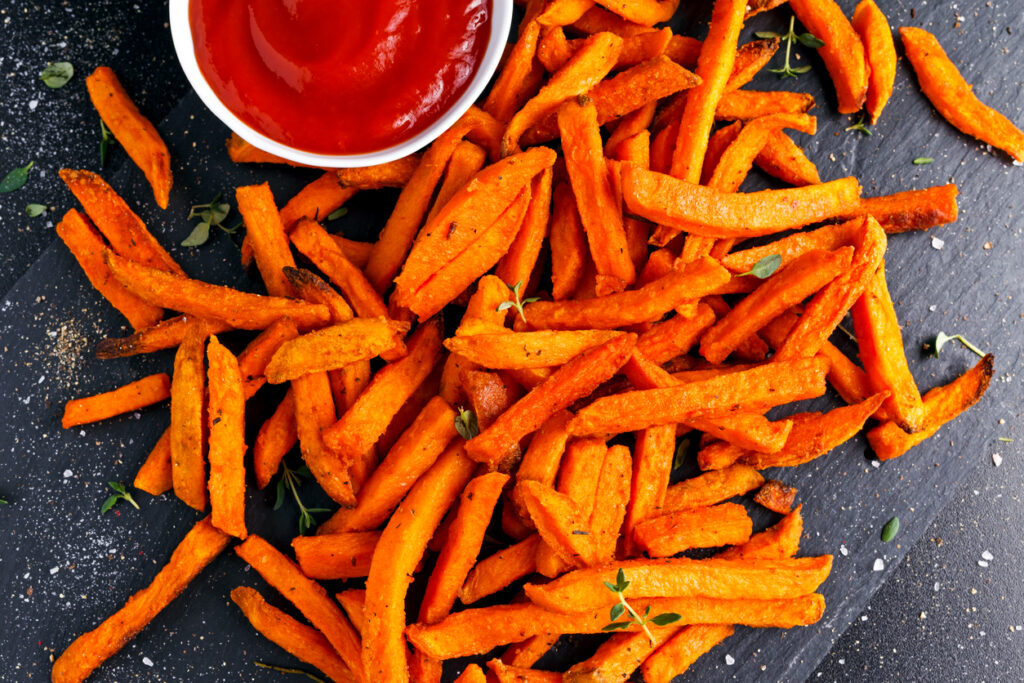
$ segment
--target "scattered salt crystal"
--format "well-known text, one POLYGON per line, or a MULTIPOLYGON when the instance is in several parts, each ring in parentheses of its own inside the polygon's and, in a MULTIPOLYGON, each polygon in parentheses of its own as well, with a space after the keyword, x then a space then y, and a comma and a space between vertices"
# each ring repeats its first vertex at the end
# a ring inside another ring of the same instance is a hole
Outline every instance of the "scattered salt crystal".
POLYGON ((724 659, 725 663, 729 666, 730 666, 734 665, 735 661, 735 660, 731 655, 727 654, 724 659))
POLYGON ((80 430, 80 436, 86 436, 86 434, 85 430, 80 430))
POLYGON ((986 550, 982 552, 982 558, 987 561, 990 561, 994 560, 994 556, 990 551, 986 550))
POLYGON ((63 477, 65 478, 69 478, 73 476, 73 471, 69 469, 65 469, 63 473, 63 477))
POLYGON ((861 621, 864 622, 868 621, 868 616, 866 615, 862 615, 860 618, 861 621))
POLYGON ((841 544, 840 549, 839 548, 841 555, 846 556, 848 556, 849 552, 845 545, 846 544, 841 544))
POLYGON ((990 565, 989 564, 988 562, 983 560, 979 560, 977 563, 979 567, 986 568, 990 565))
POLYGON ((41 384, 46 380, 45 375, 41 375, 37 382, 37 384, 41 384))
POLYGON ((142 657, 142 662, 145 666, 149 667, 153 667, 154 665, 153 661, 150 658, 146 657, 142 657))
POLYGON ((943 248, 945 244, 944 240, 934 236, 932 236, 931 241, 931 245, 933 249, 940 250, 943 248))
POLYGON ((926 611, 922 611, 920 614, 919 618, 923 620, 927 618, 927 613, 926 611))
POLYGON ((871 463, 872 467, 877 468, 879 468, 881 464, 879 460, 872 460, 871 463))
POLYGON ((27 579, 26 580, 30 578, 30 573, 28 572, 26 572, 23 577, 23 579, 27 579))
POLYGON ((885 568, 885 564, 883 558, 875 558, 873 566, 873 571, 883 571, 885 568))
POLYGON ((931 311, 933 312, 937 310, 937 305, 932 305, 930 306, 929 307, 929 311, 931 311))
POLYGON ((28 101, 28 106, 30 110, 30 111, 34 111, 38 105, 38 100, 33 100, 28 101))
POLYGON ((59 570, 59 566, 55 566, 49 569, 50 576, 56 574, 59 570))
POLYGON ((845 660, 846 659, 842 658, 838 660, 838 664, 841 665, 845 665, 845 660))
POLYGON ((935 582, 933 589, 936 593, 937 592, 940 590, 940 582, 935 582))
POLYGON ((995 467, 999 467, 1003 462, 1002 456, 997 453, 992 453, 992 460, 995 467))

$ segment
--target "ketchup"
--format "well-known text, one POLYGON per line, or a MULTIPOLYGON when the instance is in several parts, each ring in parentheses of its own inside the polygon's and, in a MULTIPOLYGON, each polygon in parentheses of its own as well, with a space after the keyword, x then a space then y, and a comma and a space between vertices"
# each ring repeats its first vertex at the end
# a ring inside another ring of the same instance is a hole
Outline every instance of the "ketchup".
POLYGON ((223 103, 244 122, 265 136, 295 148, 322 154, 354 154, 381 150, 410 138, 440 118, 468 88, 486 49, 490 31, 489 0, 191 0, 189 16, 197 60, 205 79, 223 103))

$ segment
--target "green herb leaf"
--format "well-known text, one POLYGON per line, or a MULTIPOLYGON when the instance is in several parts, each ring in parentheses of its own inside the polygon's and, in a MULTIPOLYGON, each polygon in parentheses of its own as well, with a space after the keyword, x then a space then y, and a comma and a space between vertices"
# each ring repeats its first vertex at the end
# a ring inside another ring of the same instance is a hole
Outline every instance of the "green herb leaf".
POLYGON ((104 514, 110 510, 116 504, 119 499, 117 495, 112 495, 106 499, 102 505, 100 510, 101 514, 104 514))
POLYGON ((527 322, 525 316, 523 308, 524 304, 538 301, 540 297, 531 297, 524 299, 520 299, 520 290, 523 282, 519 281, 510 287, 514 296, 514 300, 504 301, 498 304, 496 310, 500 312, 514 307, 525 324, 527 322))
POLYGON ((925 165, 933 163, 935 159, 928 157, 919 157, 914 159, 912 163, 915 165, 925 165))
POLYGON ((222 223, 230 213, 231 208, 229 204, 220 202, 221 193, 218 193, 210 203, 191 206, 187 220, 200 219, 200 223, 196 225, 191 233, 180 245, 187 247, 193 247, 203 245, 209 240, 211 227, 215 227, 228 234, 234 234, 242 226, 241 222, 231 227, 227 227, 222 223))
POLYGON ((119 500, 123 500, 127 502, 136 509, 140 509, 138 504, 127 490, 124 484, 119 482, 109 481, 108 485, 115 493, 107 498, 103 503, 100 511, 102 515, 115 506, 119 500))
POLYGON ((617 592, 624 592, 630 584, 630 582, 626 580, 625 575, 623 569, 620 568, 617 573, 616 580, 616 588, 617 592))
POLYGON ((618 592, 616 586, 606 581, 603 581, 604 585, 612 592, 618 592))
POLYGON ((781 265, 782 259, 781 254, 771 254, 760 259, 749 271, 739 274, 739 277, 751 275, 759 279, 766 279, 776 272, 781 265))
POLYGON ((625 606, 620 603, 612 606, 610 610, 610 620, 613 622, 620 618, 625 611, 625 606))
POLYGON ((684 463, 691 444, 690 439, 684 438, 677 445, 673 458, 673 462, 672 469, 679 469, 684 463))
POLYGON ((5 499, 0 498, 0 505, 7 505, 10 503, 5 499))
POLYGON ((458 414, 455 419, 455 428, 462 438, 468 441, 479 434, 479 428, 476 416, 473 411, 458 407, 458 414))
POLYGON ((307 671, 300 669, 282 667, 265 663, 266 662, 254 661, 255 666, 281 673, 301 675, 317 683, 327 683, 325 680, 307 671))
POLYGON ((273 510, 279 509, 283 503, 286 491, 290 492, 299 510, 299 519, 298 526, 300 535, 307 535, 318 523, 312 513, 329 512, 324 508, 306 508, 299 495, 298 489, 304 475, 300 474, 303 470, 308 471, 304 465, 296 469, 291 468, 282 460, 281 467, 281 475, 276 486, 276 498, 273 510))
POLYGON ((28 204, 25 211, 28 217, 32 218, 37 217, 41 215, 46 212, 48 206, 41 204, 28 204))
POLYGON ((330 213, 327 217, 326 221, 333 221, 338 219, 344 216, 348 213, 348 207, 341 207, 330 213))
POLYGON ((771 39, 782 38, 781 34, 771 31, 759 31, 754 33, 755 37, 762 39, 769 40, 771 39))
POLYGON ((793 68, 790 70, 792 74, 803 74, 811 71, 812 66, 808 65, 797 67, 793 68))
POLYGON ((181 246, 186 247, 194 247, 203 245, 209 240, 210 234, 210 224, 204 221, 197 224, 187 238, 181 242, 181 246))
POLYGON ((628 628, 632 622, 627 621, 623 622, 619 622, 611 623, 601 628, 602 631, 607 631, 622 630, 628 628))
POLYGON ((984 352, 967 340, 960 334, 948 335, 940 331, 937 335, 933 343, 933 355, 938 358, 941 350, 948 341, 957 340, 965 347, 980 357, 985 357, 984 352))
POLYGON ((8 173, 0 182, 0 193, 8 193, 19 189, 25 185, 27 181, 29 172, 34 165, 34 160, 25 166, 20 168, 16 168, 8 173))
POLYGON ((74 74, 74 69, 72 64, 68 62, 54 62, 48 64, 42 71, 39 76, 46 86, 52 89, 58 89, 62 87, 71 79, 74 74))
POLYGON ((118 482, 108 482, 108 486, 116 492, 123 494, 125 493, 125 487, 122 483, 118 482))
POLYGON ((662 613, 650 619, 650 622, 658 626, 663 626, 671 624, 681 620, 681 615, 674 613, 662 613))
POLYGON ((998 437, 998 440, 1002 442, 1011 443, 1014 441, 1012 438, 1002 437, 998 437))
POLYGON ((282 478, 278 480, 276 487, 276 492, 275 501, 272 507, 275 511, 281 508, 285 499, 285 484, 283 476, 282 478))
POLYGON ((872 137, 873 134, 867 125, 865 116, 862 112, 857 122, 846 128, 845 131, 858 131, 872 137))
POLYGON ((102 119, 100 119, 101 138, 99 150, 100 162, 100 167, 104 168, 107 162, 109 149, 110 145, 115 141, 114 137, 106 126, 102 119))
POLYGON ((882 529, 881 534, 881 540, 886 543, 892 541, 898 533, 900 526, 900 521, 898 517, 895 516, 887 522, 882 529))
POLYGON ((809 48, 817 49, 825 46, 825 42, 812 34, 808 32, 806 32, 797 36, 797 40, 803 45, 809 48))

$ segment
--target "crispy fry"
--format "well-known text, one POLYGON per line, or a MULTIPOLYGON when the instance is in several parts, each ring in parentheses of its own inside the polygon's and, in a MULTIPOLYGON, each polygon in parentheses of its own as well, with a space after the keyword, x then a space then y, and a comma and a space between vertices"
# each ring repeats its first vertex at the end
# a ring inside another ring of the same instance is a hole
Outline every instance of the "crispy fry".
POLYGON ((456 353, 485 368, 498 369, 540 368, 562 365, 581 353, 624 334, 618 331, 605 330, 552 331, 541 330, 537 331, 513 332, 455 337, 445 340, 444 344, 451 352, 456 353))
POLYGON ((367 594, 365 612, 372 617, 364 623, 362 652, 363 666, 370 680, 402 681, 408 679, 405 642, 403 632, 406 622, 405 599, 409 584, 408 580, 421 560, 431 535, 448 509, 471 478, 475 464, 465 456, 463 446, 459 444, 447 450, 413 487, 389 521, 378 542, 366 584, 367 594))
MULTIPOLYGON (((145 328, 125 338, 110 338, 102 340, 98 343, 96 353, 98 359, 111 359, 149 353, 178 346, 195 316, 180 315, 157 323, 151 327, 145 328)), ((221 321, 204 321, 211 334, 217 334, 230 330, 231 326, 221 321)))
POLYGON ((355 314, 342 295, 321 278, 312 272, 304 269, 286 267, 282 270, 288 282, 298 297, 306 301, 327 306, 330 312, 331 322, 335 324, 343 323, 352 319, 355 314))
MULTIPOLYGON (((567 425, 572 416, 568 411, 559 411, 549 418, 534 435, 516 473, 516 482, 528 481, 537 481, 548 486, 553 486, 556 478, 568 438, 567 425)), ((517 488, 512 489, 512 499, 518 512, 525 517, 525 509, 517 488)))
MULTIPOLYGON (((386 187, 403 187, 408 183, 419 164, 419 157, 413 154, 395 160, 370 166, 333 169, 339 183, 343 186, 366 190, 378 189, 386 187)), ((320 214, 326 217, 327 214, 320 214)))
POLYGON ((260 429, 253 447, 253 467, 259 489, 265 488, 276 474, 283 457, 294 447, 298 440, 295 417, 295 407, 293 393, 289 390, 271 416, 264 423, 260 429))
POLYGON ((334 171, 326 171, 322 176, 306 185, 281 208, 280 217, 286 233, 290 232, 297 222, 304 218, 319 221, 325 221, 329 215, 340 208, 359 191, 355 188, 346 186, 340 183, 338 173, 334 171))
POLYGON ((689 509, 713 505, 757 489, 764 483, 764 478, 750 465, 737 464, 723 469, 705 473, 670 486, 665 494, 662 509, 666 511, 689 509))
POLYGON ((649 519, 636 526, 635 537, 638 545, 646 551, 650 557, 668 557, 692 548, 705 548, 740 544, 749 540, 752 532, 752 523, 743 506, 733 503, 722 503, 715 506, 674 511, 662 516, 649 519))
POLYGON ((779 48, 781 42, 779 38, 772 38, 763 40, 754 40, 739 47, 736 52, 733 68, 725 87, 726 92, 734 91, 748 84, 771 60, 779 48))
POLYGON ((524 288, 528 288, 534 277, 534 273, 543 243, 548 233, 551 210, 552 186, 553 169, 547 168, 534 178, 531 188, 530 201, 515 239, 509 247, 508 251, 498 263, 495 269, 495 275, 504 282, 511 283, 521 282, 524 288))
POLYGON ((467 456, 494 469, 506 464, 502 461, 509 449, 523 437, 535 431, 551 416, 565 408, 577 399, 590 393, 599 385, 611 377, 627 360, 636 342, 636 335, 628 334, 616 338, 581 354, 560 368, 546 380, 531 391, 497 419, 493 424, 467 443, 467 456))
POLYGON ((905 432, 911 433, 922 430, 924 413, 921 396, 909 368, 905 353, 899 323, 887 288, 884 260, 878 267, 863 294, 853 306, 851 310, 860 358, 868 378, 869 387, 876 393, 889 392, 884 404, 889 413, 905 432))
POLYGON ((1004 151, 1019 163, 1024 163, 1024 133, 1002 114, 980 101, 933 34, 917 27, 900 27, 900 33, 907 57, 917 77, 922 91, 940 114, 954 126, 963 132, 1004 151))
POLYGON ((791 185, 798 186, 817 184, 821 182, 817 168, 804 152, 788 135, 781 131, 776 131, 771 134, 755 160, 755 164, 763 171, 791 185))
MULTIPOLYGON (((652 629, 653 640, 644 633, 622 633, 613 635, 603 642, 591 657, 572 666, 565 674, 563 680, 569 683, 580 683, 609 680, 620 681, 628 680, 632 674, 648 656, 680 630, 668 627, 652 629)), ((695 626, 683 628, 700 628, 695 626)))
POLYGON ((748 19, 761 13, 769 11, 787 2, 787 0, 749 0, 747 13, 745 18, 748 19))
POLYGON ((818 51, 831 77, 836 90, 839 114, 851 114, 858 112, 864 104, 868 88, 868 66, 863 43, 839 6, 834 0, 790 0, 789 5, 800 22, 811 33, 825 43, 818 51))
POLYGON ((65 429, 102 420, 146 407, 170 398, 171 381, 167 373, 157 373, 132 382, 117 389, 87 397, 71 400, 65 406, 62 425, 65 429))
MULTIPOLYGON (((717 624, 715 625, 691 625, 678 630, 674 635, 651 655, 644 660, 640 667, 645 683, 670 683, 676 677, 682 674, 701 656, 734 633, 734 626, 717 624)), ((752 4, 758 0, 751 0, 752 4)))
POLYGON ((263 579, 291 602, 327 640, 358 680, 366 680, 359 655, 360 638, 338 606, 320 585, 305 576, 298 566, 260 536, 253 534, 234 549, 239 556, 261 575, 263 579))
POLYGON ((712 189, 678 180, 667 175, 627 166, 623 171, 623 193, 626 204, 630 211, 647 219, 675 227, 688 228, 691 233, 720 238, 744 238, 775 233, 846 214, 859 204, 860 185, 853 177, 805 187, 749 193, 722 193, 712 189))
POLYGON ((86 213, 117 254, 140 264, 180 275, 185 273, 146 227, 141 218, 132 211, 124 200, 98 174, 83 170, 61 169, 58 174, 85 209, 86 213))
POLYGON ((994 359, 992 355, 987 355, 979 361, 977 365, 947 385, 934 388, 923 396, 924 414, 922 429, 914 434, 907 434, 896 422, 886 422, 867 432, 867 438, 872 448, 881 460, 891 459, 899 456, 937 432, 942 425, 954 419, 961 413, 979 401, 987 389, 993 374, 994 359))
POLYGON ((509 666, 524 667, 531 667, 553 647, 558 640, 558 636, 534 636, 524 641, 510 645, 502 654, 501 660, 509 666))
POLYGON ((802 505, 797 505, 794 509, 775 525, 753 535, 747 543, 728 548, 716 555, 717 559, 730 560, 746 559, 750 560, 790 558, 795 556, 799 549, 799 544, 803 525, 801 513, 802 505))
POLYGON ((486 663, 499 683, 561 683, 563 677, 560 672, 542 671, 530 668, 515 667, 507 665, 499 659, 492 659, 486 663))
POLYGON ((246 448, 244 439, 245 399, 243 380, 238 361, 232 353, 222 345, 214 334, 210 339, 207 349, 208 366, 208 382, 209 486, 211 509, 211 520, 215 527, 233 536, 243 539, 247 536, 244 516, 245 510, 245 473, 243 459, 246 448))
POLYGON ((282 216, 278 211, 268 184, 264 183, 260 185, 238 187, 236 191, 236 201, 246 227, 246 239, 252 248, 254 257, 267 290, 273 296, 286 297, 295 295, 283 272, 284 267, 296 268, 296 264, 289 248, 286 232, 288 228, 282 221, 282 216))
POLYGON ((554 187, 550 235, 550 242, 552 269, 552 296, 556 302, 570 298, 578 286, 583 267, 588 258, 586 238, 571 189, 567 183, 560 183, 554 187))
POLYGON ((619 433, 634 431, 661 424, 684 422, 694 417, 723 415, 737 411, 738 407, 749 411, 822 395, 827 362, 819 359, 803 359, 765 365, 737 373, 673 387, 628 392, 598 399, 580 411, 569 425, 570 434, 577 435, 619 433))
POLYGON ((537 534, 532 534, 521 541, 478 562, 469 573, 459 592, 459 598, 462 603, 467 605, 502 589, 519 579, 534 572, 536 567, 536 554, 541 541, 537 534))
POLYGON ((201 321, 196 321, 190 327, 175 356, 171 398, 170 450, 172 463, 172 477, 175 494, 190 507, 201 511, 206 507, 207 498, 203 435, 204 381, 203 357, 207 334, 207 330, 201 321))
POLYGON ((589 527, 597 562, 602 563, 615 561, 616 549, 626 512, 626 507, 630 497, 632 473, 632 457, 627 446, 617 445, 609 448, 604 460, 596 489, 595 504, 590 516, 589 527))
POLYGON ((532 80, 531 75, 535 68, 535 56, 538 50, 538 42, 541 31, 541 23, 536 19, 525 19, 520 27, 518 36, 501 71, 490 90, 481 108, 502 123, 508 123, 517 111, 525 104, 526 99, 536 94, 523 87, 532 80))
POLYGON ((779 514, 787 514, 791 512, 797 493, 797 489, 774 479, 768 479, 754 496, 753 501, 779 514))
MULTIPOLYGON (((523 395, 521 388, 498 373, 481 370, 471 370, 463 373, 463 385, 466 392, 470 407, 475 415, 480 429, 485 429, 491 425, 497 417, 503 413, 523 395)), ((519 455, 518 447, 513 447, 517 460, 519 455)))
POLYGON ((688 352, 696 343, 702 334, 715 323, 715 314, 711 308, 702 303, 698 307, 695 315, 689 316, 678 314, 663 322, 653 324, 650 329, 640 335, 637 345, 637 351, 654 363, 663 363, 688 352))
POLYGON ((336 594, 336 599, 342 607, 356 631, 361 635, 364 621, 364 609, 366 594, 365 589, 353 589, 348 589, 336 594))
POLYGON ((871 118, 871 124, 876 123, 892 93, 896 72, 897 56, 891 30, 887 19, 873 0, 862 0, 856 7, 851 19, 851 24, 859 36, 864 47, 868 70, 868 85, 865 108, 871 118))
POLYGON ((397 323, 384 318, 358 318, 300 336, 281 344, 266 368, 267 382, 278 384, 312 372, 339 369, 357 361, 371 359, 394 347, 396 336, 408 329, 407 323, 397 323))
POLYGON ((160 495, 172 488, 173 484, 172 478, 170 446, 170 429, 166 429, 158 440, 137 473, 132 485, 133 487, 146 492, 154 496, 160 495))
POLYGON ((409 340, 407 356, 386 366, 377 373, 355 402, 335 424, 324 430, 324 443, 341 457, 344 462, 353 462, 379 439, 391 419, 424 379, 428 376, 439 359, 441 351, 441 332, 439 322, 435 320, 422 324, 409 340))
MULTIPOLYGON (((407 636, 413 645, 436 659, 447 659, 487 652, 495 647, 538 634, 599 633, 608 622, 608 611, 603 609, 590 613, 566 615, 551 612, 532 604, 503 605, 465 610, 451 615, 438 624, 428 626, 413 624, 406 629, 407 636)), ((780 600, 724 600, 709 598, 671 598, 635 601, 631 606, 642 614, 649 604, 652 613, 673 612, 681 615, 677 625, 700 623, 732 623, 760 627, 792 627, 816 622, 824 611, 824 598, 817 593, 796 598, 780 600)), ((632 625, 625 630, 632 632, 639 629, 632 625)))
POLYGON ((196 524, 176 547, 169 560, 149 585, 133 595, 123 607, 93 630, 80 636, 66 648, 53 665, 51 676, 53 683, 81 683, 101 664, 116 653, 182 592, 189 583, 227 546, 229 537, 212 526, 207 517, 196 524))
POLYGON ((843 223, 825 226, 813 230, 795 233, 763 245, 733 252, 721 258, 721 264, 734 273, 747 273, 762 259, 773 254, 778 254, 781 258, 780 267, 786 266, 799 256, 813 250, 833 251, 842 247, 852 245, 858 232, 864 225, 863 220, 856 218, 843 223))
POLYGON ((296 431, 303 459, 316 480, 332 500, 345 507, 352 507, 355 502, 354 488, 348 468, 352 461, 342 459, 324 443, 323 432, 336 418, 336 410, 327 373, 319 372, 305 375, 291 380, 291 390, 295 406, 296 431))
POLYGON ((299 536, 293 539, 292 544, 298 564, 304 574, 308 577, 319 580, 347 579, 367 576, 373 554, 380 537, 380 532, 376 531, 344 532, 343 533, 321 534, 314 536, 299 536))
POLYGON ((393 417, 387 428, 375 446, 378 453, 385 454, 390 451, 400 437, 413 423, 418 416, 433 398, 439 394, 439 385, 444 366, 437 365, 427 377, 421 382, 412 395, 393 417))
POLYGON ((487 679, 485 674, 478 664, 473 663, 468 665, 455 681, 455 683, 486 683, 487 679))
POLYGON ((157 205, 163 209, 167 208, 170 190, 173 183, 170 166, 170 155, 166 145, 151 122, 141 114, 126 92, 112 69, 100 65, 85 79, 90 98, 100 117, 131 159, 143 172, 152 188, 157 205))
POLYGON ((329 321, 328 307, 275 297, 256 295, 171 274, 134 263, 108 250, 103 257, 114 276, 136 295, 152 304, 204 318, 214 318, 238 329, 264 329, 281 317, 290 317, 300 329, 315 327, 329 321))
POLYGON ((542 11, 537 16, 538 23, 546 27, 558 27, 573 23, 594 6, 594 0, 551 0, 545 4, 542 11))
POLYGON ((852 247, 844 247, 831 252, 816 250, 803 254, 759 285, 755 291, 744 299, 728 314, 719 320, 702 338, 700 346, 701 354, 711 363, 720 364, 736 349, 743 339, 754 333, 772 319, 819 290, 849 268, 853 252, 852 247))
POLYGON ((455 148, 445 170, 444 177, 427 217, 427 222, 431 221, 436 215, 463 186, 482 169, 486 162, 486 151, 479 146, 467 140, 463 140, 455 148))
POLYGON ((880 197, 863 198, 855 211, 841 215, 840 218, 851 218, 856 215, 871 215, 880 223, 888 234, 900 233, 915 230, 926 230, 932 227, 956 221, 958 214, 957 198, 958 192, 956 185, 948 184, 919 190, 913 190, 880 197))
POLYGON ((599 562, 598 549, 594 539, 590 537, 589 514, 569 496, 534 481, 525 481, 517 484, 522 499, 533 523, 547 547, 566 565, 591 566, 599 562))
POLYGON ((300 660, 315 667, 324 673, 335 683, 353 683, 357 680, 324 636, 316 629, 299 622, 280 610, 268 604, 258 592, 251 588, 239 586, 231 591, 230 596, 256 630, 300 660))
POLYGON ((635 538, 635 528, 640 522, 658 513, 662 509, 673 465, 676 432, 675 425, 664 425, 637 432, 631 486, 624 523, 624 549, 627 557, 638 554, 635 538))
POLYGON ((508 480, 508 475, 493 472, 478 476, 469 482, 462 493, 456 515, 446 537, 446 541, 439 555, 427 585, 419 613, 419 623, 436 623, 449 614, 464 583, 478 556, 486 530, 503 487, 508 480))
POLYGON ((295 167, 304 167, 305 165, 285 159, 259 149, 244 140, 233 131, 225 143, 229 158, 235 163, 268 163, 289 165, 295 167))
MULTIPOLYGON (((267 365, 273 356, 282 344, 298 336, 298 331, 293 322, 288 318, 280 318, 269 326, 249 343, 238 357, 238 361, 244 384, 244 392, 246 400, 252 397, 265 383, 265 373, 267 365)), ((208 330, 212 334, 216 334, 208 325, 208 330)))
POLYGON ((606 76, 615 64, 622 47, 623 40, 612 33, 600 33, 589 36, 566 64, 550 78, 537 95, 530 99, 510 120, 501 141, 503 156, 516 153, 519 149, 519 138, 532 126, 543 121, 546 117, 556 112, 562 103, 572 98, 586 93, 606 76))

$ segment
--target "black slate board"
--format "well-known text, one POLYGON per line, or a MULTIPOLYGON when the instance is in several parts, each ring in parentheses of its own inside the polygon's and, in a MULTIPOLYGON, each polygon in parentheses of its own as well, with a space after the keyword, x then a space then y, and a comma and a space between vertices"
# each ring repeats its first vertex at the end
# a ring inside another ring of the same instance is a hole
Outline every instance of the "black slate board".
MULTIPOLYGON (((787 632, 745 630, 696 664, 686 679, 804 680, 930 522, 994 438, 997 419, 1015 415, 1022 391, 1009 381, 1020 368, 1019 304, 1024 288, 1016 274, 1022 264, 1014 237, 1020 237, 1014 169, 1002 154, 989 154, 938 119, 917 91, 913 77, 901 68, 895 96, 873 137, 842 131, 850 122, 833 114, 834 100, 817 59, 814 73, 794 82, 763 75, 752 87, 807 90, 818 98, 819 134, 803 142, 827 180, 852 173, 863 180, 867 195, 955 181, 961 188, 961 220, 932 232, 946 243, 937 251, 926 234, 894 236, 888 254, 890 279, 915 374, 923 389, 948 380, 975 361, 967 352, 949 346, 939 361, 916 351, 937 330, 964 332, 997 356, 997 378, 982 404, 930 442, 898 460, 874 469, 859 440, 810 465, 777 474, 799 488, 807 520, 803 553, 836 553, 836 566, 824 589, 829 606, 823 621, 813 627, 787 632), (887 547, 878 540, 879 527, 897 511, 903 523, 900 537, 887 547), (931 166, 911 166, 917 155, 936 158, 931 166), (884 558, 886 571, 872 571, 875 558, 884 558), (725 652, 735 658, 735 666, 724 665, 725 652)), ((91 359, 91 349, 100 338, 120 333, 121 320, 90 288, 61 244, 51 247, 0 304, 3 363, 0 402, 8 428, 0 437, 5 467, 0 475, 0 494, 13 503, 0 511, 0 582, 8 599, 6 645, 0 653, 0 681, 47 678, 50 656, 119 607, 130 594, 147 583, 196 517, 172 498, 140 495, 141 513, 121 504, 117 513, 98 516, 107 480, 129 481, 168 419, 161 409, 65 432, 58 425, 64 402, 170 366, 170 354, 112 362, 91 359)), ((226 597, 233 585, 263 583, 227 552, 144 632, 99 671, 93 680, 276 680, 278 675, 255 670, 253 659, 285 663, 291 660, 252 631, 226 597)), ((159 212, 135 168, 126 168, 110 178, 166 245, 175 245, 188 234, 187 207, 240 184, 267 179, 281 202, 316 173, 268 168, 235 168, 223 153, 224 130, 191 95, 160 126, 179 164, 171 208, 159 212)), ((1019 121, 1021 104, 1011 68, 974 68, 1020 43, 997 29, 983 39, 950 35, 948 8, 921 8, 914 23, 934 30, 983 96, 1019 121)), ((189 274, 211 281, 254 288, 237 265, 237 251, 225 235, 198 250, 171 248, 189 274)), ((251 492, 250 527, 284 547, 296 524, 288 511, 268 515, 265 494, 251 492)), ((381 224, 366 201, 337 225, 353 236, 366 236, 381 224)), ((783 28, 785 11, 755 20, 746 31, 783 28)), ((561 643, 555 655, 586 648, 589 638, 561 643)), ((894 24, 910 21, 905 17, 883 5, 894 24)))

